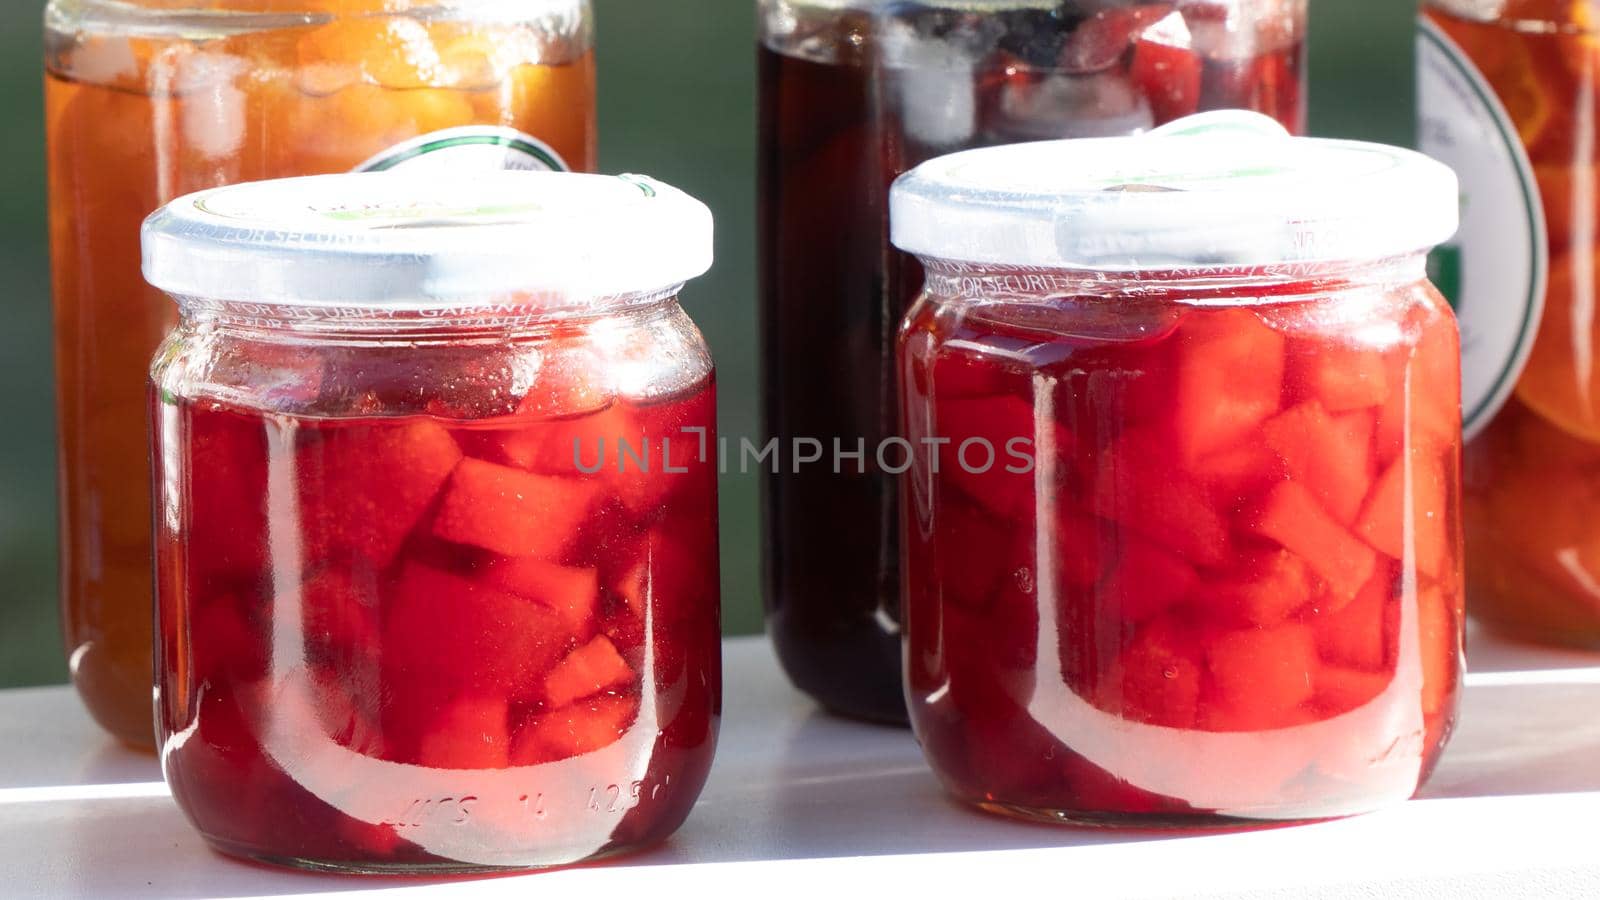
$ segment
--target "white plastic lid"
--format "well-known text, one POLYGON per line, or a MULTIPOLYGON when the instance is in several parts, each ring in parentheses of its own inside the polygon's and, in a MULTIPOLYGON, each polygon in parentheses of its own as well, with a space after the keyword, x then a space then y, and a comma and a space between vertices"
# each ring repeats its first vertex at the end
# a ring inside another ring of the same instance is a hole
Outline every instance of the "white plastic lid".
POLYGON ((513 301, 578 307, 607 298, 673 289, 709 270, 713 257, 713 218, 705 205, 678 190, 642 176, 605 176, 550 172, 484 171, 456 176, 399 172, 320 176, 234 185, 182 197, 150 216, 143 228, 143 274, 152 285, 171 294, 217 300, 314 307, 354 305, 411 310, 513 301))
POLYGON ((1376 260, 1430 249, 1454 235, 1459 216, 1457 178, 1448 167, 1418 153, 1380 144, 1292 137, 1275 121, 1253 112, 1223 111, 1191 116, 1141 136, 1039 142, 961 152, 932 160, 899 178, 891 192, 891 240, 898 248, 920 256, 980 264, 1121 270, 1156 270, 1200 266, 1261 266, 1292 263, 1376 260))

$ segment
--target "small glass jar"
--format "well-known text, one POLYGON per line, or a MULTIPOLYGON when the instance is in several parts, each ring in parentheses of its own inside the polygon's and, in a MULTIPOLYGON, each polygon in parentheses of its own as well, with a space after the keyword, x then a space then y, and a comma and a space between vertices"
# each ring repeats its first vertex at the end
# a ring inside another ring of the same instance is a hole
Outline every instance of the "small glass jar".
POLYGON ((1482 622, 1515 636, 1560 644, 1600 647, 1600 414, 1600 320, 1595 315, 1600 274, 1600 193, 1595 96, 1600 87, 1600 24, 1594 4, 1564 0, 1515 0, 1495 3, 1435 0, 1424 4, 1419 43, 1419 113, 1422 150, 1454 167, 1463 181, 1463 228, 1436 265, 1462 323, 1468 437, 1464 473, 1469 609, 1482 622))
POLYGON ((927 288, 900 333, 902 408, 910 471, 903 477, 907 695, 914 728, 934 769, 955 796, 998 813, 1048 821, 1159 826, 1306 819, 1362 812, 1409 797, 1429 773, 1453 725, 1461 670, 1462 586, 1459 520, 1459 347, 1453 315, 1424 275, 1424 253, 1455 228, 1455 183, 1448 169, 1415 153, 1373 145, 1295 139, 1250 114, 1202 115, 1147 137, 1043 143, 955 154, 913 170, 893 190, 894 241, 927 267, 927 288))
POLYGON ((475 168, 592 169, 595 163, 595 87, 592 18, 587 0, 51 0, 45 14, 47 125, 60 447, 62 616, 73 681, 95 720, 125 742, 149 747, 153 740, 148 684, 151 665, 150 502, 144 474, 144 376, 151 354, 175 321, 174 307, 139 278, 139 227, 147 215, 180 195, 235 182, 394 167, 441 171, 475 168))
MULTIPOLYGON (((1271 114, 1296 132, 1304 127, 1306 0, 1192 0, 1140 4, 1097 0, 761 0, 761 262, 765 428, 786 452, 802 440, 849 450, 872 447, 895 434, 894 359, 896 325, 921 288, 919 267, 887 242, 887 190, 898 174, 943 153, 1020 141, 1137 133, 1201 109, 1245 108, 1271 114)), ((894 475, 877 466, 869 448, 866 467, 779 466, 765 478, 765 586, 769 631, 792 682, 832 711, 880 721, 906 721, 899 674, 898 502, 894 475)))
POLYGON ((211 845, 231 854, 292 866, 364 872, 432 872, 562 865, 659 841, 682 823, 708 774, 721 707, 714 372, 703 338, 676 302, 681 285, 711 264, 711 217, 702 204, 648 178, 500 172, 474 178, 380 174, 263 182, 191 195, 161 210, 145 227, 145 274, 183 310, 151 369, 157 576, 157 722, 164 773, 179 804, 211 845))

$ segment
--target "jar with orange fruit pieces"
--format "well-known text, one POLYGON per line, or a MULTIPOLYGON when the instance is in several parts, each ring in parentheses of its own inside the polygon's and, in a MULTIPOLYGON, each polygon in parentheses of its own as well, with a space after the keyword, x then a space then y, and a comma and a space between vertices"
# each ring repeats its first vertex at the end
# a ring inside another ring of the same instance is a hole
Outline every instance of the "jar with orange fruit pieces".
POLYGON ((426 166, 439 171, 478 168, 589 170, 596 164, 592 16, 588 0, 537 0, 517 5, 469 0, 53 0, 46 14, 48 132, 60 435, 62 608, 72 676, 92 714, 108 730, 128 743, 150 746, 150 504, 144 475, 142 379, 151 353, 174 320, 169 306, 138 275, 138 234, 141 221, 163 203, 192 190, 273 177, 426 166))
POLYGON ((1419 98, 1422 149, 1454 167, 1463 181, 1462 227, 1457 239, 1435 256, 1435 276, 1455 305, 1462 328, 1466 447, 1464 484, 1470 608, 1479 619, 1502 631, 1546 642, 1600 646, 1600 519, 1592 515, 1600 478, 1600 323, 1595 313, 1600 237, 1600 130, 1596 126, 1596 91, 1600 89, 1600 25, 1592 4, 1578 0, 1429 0, 1420 21, 1419 98))

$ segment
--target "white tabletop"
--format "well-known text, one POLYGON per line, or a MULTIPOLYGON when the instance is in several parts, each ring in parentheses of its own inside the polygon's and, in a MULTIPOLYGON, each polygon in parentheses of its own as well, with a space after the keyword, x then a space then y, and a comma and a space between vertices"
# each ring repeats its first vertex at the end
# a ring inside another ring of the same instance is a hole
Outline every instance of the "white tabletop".
POLYGON ((1434 778, 1419 799, 1380 814, 1305 826, 1193 836, 1061 828, 1012 822, 968 810, 944 799, 908 731, 845 722, 822 714, 786 684, 764 639, 733 639, 726 644, 727 697, 721 745, 709 785, 685 827, 663 847, 601 865, 528 875, 433 881, 312 875, 240 863, 209 852, 169 799, 154 759, 122 749, 98 733, 66 687, 0 691, 0 895, 116 897, 307 896, 340 893, 625 897, 620 887, 640 897, 817 896, 818 890, 848 891, 844 896, 1018 892, 1055 897, 1239 895, 1257 896, 1600 897, 1600 655, 1535 649, 1474 636, 1462 723, 1434 778))

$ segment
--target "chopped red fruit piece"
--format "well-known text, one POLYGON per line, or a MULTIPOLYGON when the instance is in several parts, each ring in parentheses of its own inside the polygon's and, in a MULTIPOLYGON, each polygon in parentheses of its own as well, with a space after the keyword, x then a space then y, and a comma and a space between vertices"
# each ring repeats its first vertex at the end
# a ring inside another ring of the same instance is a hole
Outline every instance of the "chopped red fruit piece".
POLYGON ((1326 410, 1337 413, 1379 406, 1388 400, 1391 390, 1390 365, 1381 351, 1354 346, 1333 344, 1312 340, 1307 346, 1291 353, 1290 379, 1311 395, 1317 398, 1326 410))
POLYGON ((1014 525, 999 522, 976 510, 952 503, 936 522, 931 564, 936 566, 943 598, 977 611, 988 606, 1000 582, 999 571, 1011 556, 1014 525))
POLYGON ((1429 577, 1440 577, 1449 566, 1455 533, 1447 511, 1452 489, 1445 456, 1456 451, 1427 443, 1394 460, 1378 478, 1356 524, 1356 530, 1369 544, 1396 560, 1405 560, 1406 497, 1411 496, 1415 559, 1418 571, 1429 577))
MULTIPOLYGON (((614 574, 608 588, 621 598, 632 615, 642 618, 648 608, 658 623, 693 618, 701 611, 716 608, 720 599, 719 558, 715 529, 692 521, 695 517, 680 510, 649 532, 639 544, 636 562, 614 574)), ((705 516, 714 516, 714 512, 706 511, 705 516)))
POLYGON ((1176 396, 1169 401, 1175 413, 1176 437, 1182 458, 1191 462, 1230 448, 1253 434, 1257 426, 1280 410, 1283 387, 1285 338, 1248 309, 1228 309, 1189 318, 1180 326, 1176 396))
POLYGON ((1199 55, 1191 49, 1188 29, 1180 14, 1172 13, 1146 30, 1136 44, 1131 69, 1133 79, 1150 103, 1158 125, 1195 113, 1199 107, 1203 63, 1199 55))
MULTIPOLYGON (((1027 439, 1031 448, 1036 441, 1034 409, 1016 394, 997 397, 959 398, 936 406, 934 428, 939 437, 950 441, 939 449, 940 473, 973 500, 994 514, 1007 517, 1025 513, 1033 502, 1036 470, 1028 472, 1010 471, 1021 464, 1006 452, 1014 439, 1027 439)), ((1069 456, 1073 451, 1072 436, 1057 422, 1053 431, 1055 445, 1050 452, 1069 456)))
POLYGON ((1321 709, 1330 714, 1339 714, 1359 708, 1381 695, 1393 680, 1393 674, 1327 665, 1318 672, 1315 681, 1316 688, 1315 703, 1321 709))
POLYGON ((1200 565, 1210 566, 1223 564, 1230 556, 1230 537, 1222 514, 1215 508, 1204 490, 1190 476, 1166 466, 1164 448, 1153 433, 1131 430, 1123 434, 1100 458, 1096 490, 1095 512, 1137 532, 1200 565))
MULTIPOLYGON (((1104 571, 1106 556, 1107 524, 1092 516, 1085 515, 1063 508, 1056 519, 1056 573, 1063 583, 1075 587, 1090 587, 1097 583, 1104 571)), ((1013 526, 1013 530, 1020 532, 1021 547, 1013 547, 1013 555, 1022 565, 1035 556, 1032 529, 1018 529, 1013 526)), ((940 525, 955 517, 947 514, 940 521, 940 525)), ((975 558, 989 558, 981 555, 981 549, 975 558)))
POLYGON ((561 707, 581 697, 626 684, 634 677, 634 673, 609 639, 604 636, 597 636, 587 643, 573 650, 553 668, 545 680, 545 699, 551 707, 561 707))
POLYGON ((1104 587, 1105 596, 1127 621, 1137 623, 1152 618, 1186 599, 1198 585, 1200 579, 1193 566, 1180 557, 1135 536, 1128 535, 1104 587))
POLYGON ((379 636, 377 587, 372 577, 358 577, 345 567, 331 566, 323 569, 305 582, 301 594, 302 616, 307 644, 320 648, 333 659, 342 662, 351 660, 377 647, 379 636))
POLYGON ((1147 3, 1100 10, 1073 30, 1062 50, 1059 61, 1060 68, 1071 74, 1086 74, 1112 69, 1144 31, 1171 14, 1174 6, 1164 3, 1147 3))
POLYGON ((1176 728, 1188 728, 1194 725, 1201 688, 1203 661, 1193 628, 1171 617, 1163 617, 1142 626, 1113 667, 1099 694, 1098 706, 1132 720, 1176 728))
POLYGON ((588 415, 534 422, 523 428, 506 433, 501 439, 498 457, 508 464, 541 474, 574 477, 598 469, 610 473, 616 470, 618 441, 625 440, 633 447, 638 447, 643 437, 627 410, 619 403, 588 415))
POLYGON ((433 530, 436 536, 452 542, 476 546, 508 556, 531 556, 558 560, 563 549, 571 542, 588 513, 599 486, 589 481, 538 475, 476 459, 466 459, 458 466, 447 487, 433 530))
POLYGON ((1325 583, 1334 598, 1353 597, 1372 576, 1377 566, 1377 553, 1331 517, 1303 484, 1290 481, 1276 486, 1249 525, 1254 532, 1275 541, 1301 558, 1325 583))
POLYGON ((1453 698, 1460 675, 1461 645, 1460 608, 1454 596, 1435 586, 1421 590, 1418 600, 1420 647, 1423 677, 1422 706, 1425 715, 1434 715, 1444 711, 1445 704, 1453 698))
POLYGON ((343 562, 353 556, 364 558, 376 569, 389 567, 408 535, 413 532, 463 455, 448 431, 436 423, 418 420, 404 424, 358 425, 314 433, 298 450, 299 499, 303 545, 315 559, 343 562))
POLYGON ((504 697, 463 697, 450 704, 434 719, 421 739, 417 755, 418 764, 435 768, 458 769, 504 769, 509 763, 508 705, 504 697))
POLYGON ((1261 429, 1266 442, 1283 460, 1289 477, 1308 487, 1335 519, 1347 525, 1355 520, 1372 482, 1372 420, 1370 415, 1358 412, 1331 417, 1316 400, 1293 407, 1266 422, 1261 429))
POLYGON ((1294 554, 1282 549, 1260 553, 1243 561, 1237 569, 1239 574, 1210 583, 1204 589, 1207 610, 1225 621, 1262 626, 1278 625, 1313 600, 1316 590, 1315 580, 1304 562, 1294 554))
POLYGON ((1288 726, 1303 720, 1297 708, 1311 699, 1314 692, 1313 678, 1319 666, 1313 630, 1304 624, 1292 623, 1270 628, 1256 628, 1229 632, 1212 639, 1207 649, 1207 666, 1216 696, 1206 701, 1206 725, 1213 730, 1248 730, 1288 726))
POLYGON ((605 367, 598 354, 584 343, 548 348, 541 356, 541 365, 532 385, 516 409, 519 416, 588 416, 612 403, 612 393, 605 377, 605 367))
POLYGON ((1217 453, 1191 463, 1189 468, 1207 490, 1215 504, 1234 510, 1257 498, 1272 485, 1286 477, 1284 460, 1264 442, 1245 441, 1237 447, 1217 453))
POLYGON ((259 580, 267 562, 266 518, 268 430, 259 419, 220 412, 209 417, 210 427, 193 430, 190 446, 189 474, 190 531, 207 535, 207 553, 189 556, 197 577, 219 576, 245 580, 259 580))
POLYGON ((518 731, 512 747, 511 760, 513 765, 528 765, 564 759, 601 749, 614 743, 622 737, 633 719, 638 706, 637 698, 622 696, 599 696, 580 701, 569 706, 533 718, 518 731))
POLYGON ((536 696, 545 673, 569 646, 571 638, 564 616, 550 608, 489 585, 412 562, 402 568, 386 608, 382 654, 386 680, 405 687, 420 686, 449 688, 485 694, 500 693, 515 698, 536 696))
POLYGON ((1374 671, 1383 670, 1391 656, 1389 649, 1396 639, 1398 603, 1394 594, 1397 581, 1387 567, 1383 567, 1358 593, 1354 599, 1340 605, 1320 604, 1309 618, 1315 629, 1318 652, 1328 664, 1374 671))
POLYGON ((597 569, 565 566, 530 557, 496 559, 489 565, 485 577, 492 583, 519 596, 542 603, 562 614, 568 628, 575 634, 590 628, 599 603, 599 577, 597 569))

